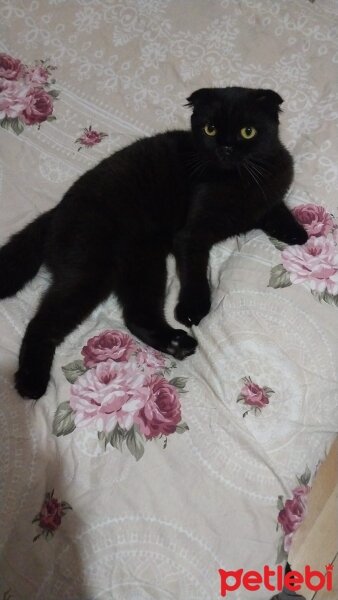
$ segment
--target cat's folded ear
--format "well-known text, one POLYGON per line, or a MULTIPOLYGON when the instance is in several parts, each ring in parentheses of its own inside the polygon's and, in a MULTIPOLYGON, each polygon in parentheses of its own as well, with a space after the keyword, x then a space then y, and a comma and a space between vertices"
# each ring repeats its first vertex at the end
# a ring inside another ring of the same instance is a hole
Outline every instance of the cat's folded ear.
POLYGON ((257 103, 264 107, 266 111, 271 113, 278 119, 278 114, 281 110, 280 106, 284 101, 282 97, 276 92, 272 90, 268 89, 259 89, 254 92, 257 103))
POLYGON ((187 104, 184 106, 195 108, 200 105, 208 103, 213 95, 214 95, 214 90, 211 88, 202 88, 193 92, 187 99, 187 104))

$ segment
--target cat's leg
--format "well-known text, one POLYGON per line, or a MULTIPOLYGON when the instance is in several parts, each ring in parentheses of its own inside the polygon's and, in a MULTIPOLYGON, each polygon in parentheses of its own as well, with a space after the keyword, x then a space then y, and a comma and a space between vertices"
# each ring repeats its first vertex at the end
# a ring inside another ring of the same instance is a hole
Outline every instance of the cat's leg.
POLYGON ((288 209, 284 203, 280 203, 271 210, 257 223, 257 227, 261 229, 269 236, 277 239, 289 245, 302 245, 307 241, 308 235, 304 228, 296 220, 289 209, 288 209))
POLYGON ((210 289, 207 277, 207 273, 209 254, 212 243, 203 236, 194 235, 188 232, 182 232, 175 238, 174 251, 181 286, 178 303, 175 310, 175 315, 177 320, 189 327, 198 324, 202 318, 208 314, 211 305, 210 294, 210 289))
POLYGON ((168 325, 165 319, 164 313, 165 291, 167 275, 166 266, 166 251, 150 241, 145 240, 131 248, 129 243, 128 252, 130 259, 127 264, 124 260, 124 273, 121 272, 116 284, 115 290, 122 305, 125 323, 130 331, 145 343, 160 351, 173 355, 176 359, 182 359, 194 352, 197 345, 196 340, 180 329, 175 329, 168 325))
POLYGON ((84 320, 97 305, 109 295, 110 289, 107 285, 107 279, 83 279, 75 282, 75 277, 67 283, 64 279, 58 283, 53 283, 47 291, 35 315, 27 327, 22 343, 19 356, 19 367, 15 377, 15 384, 18 392, 23 398, 38 399, 45 393, 49 380, 55 349, 72 330, 84 320))

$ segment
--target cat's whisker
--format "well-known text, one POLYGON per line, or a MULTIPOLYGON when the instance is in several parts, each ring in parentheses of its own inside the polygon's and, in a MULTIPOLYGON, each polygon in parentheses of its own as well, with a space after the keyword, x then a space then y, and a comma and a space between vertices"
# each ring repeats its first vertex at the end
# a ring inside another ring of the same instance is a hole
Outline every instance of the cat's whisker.
POLYGON ((264 171, 269 174, 273 173, 272 172, 271 169, 267 168, 267 165, 271 166, 270 165, 264 161, 263 161, 260 159, 254 158, 256 159, 249 159, 251 163, 252 163, 263 171, 264 171))
POLYGON ((262 171, 256 166, 255 165, 252 161, 248 161, 248 165, 249 165, 251 169, 253 169, 255 173, 256 173, 258 177, 260 177, 264 178, 266 176, 263 171, 262 171))
POLYGON ((252 158, 246 158, 244 162, 245 162, 250 166, 252 167, 258 172, 262 175, 265 176, 268 174, 271 174, 271 171, 264 166, 259 162, 252 158))
POLYGON ((203 159, 202 161, 201 157, 196 153, 191 153, 191 156, 187 158, 186 159, 185 161, 189 170, 191 175, 193 175, 200 176, 204 174, 207 169, 208 164, 211 164, 211 161, 203 159))
POLYGON ((199 159, 198 155, 194 155, 190 157, 185 159, 186 164, 191 164, 197 162, 195 161, 200 161, 200 157, 199 159))
POLYGON ((197 163, 196 164, 191 170, 191 174, 194 175, 201 175, 205 172, 206 168, 206 165, 205 165, 201 162, 197 163))
POLYGON ((243 163, 250 167, 251 170, 256 174, 259 179, 263 179, 268 176, 257 166, 255 162, 249 159, 246 159, 243 163))
POLYGON ((242 163, 244 167, 251 176, 253 180, 261 191, 262 193, 266 203, 268 203, 267 197, 263 188, 259 182, 257 178, 254 173, 248 165, 249 164, 242 162, 244 163, 242 163))

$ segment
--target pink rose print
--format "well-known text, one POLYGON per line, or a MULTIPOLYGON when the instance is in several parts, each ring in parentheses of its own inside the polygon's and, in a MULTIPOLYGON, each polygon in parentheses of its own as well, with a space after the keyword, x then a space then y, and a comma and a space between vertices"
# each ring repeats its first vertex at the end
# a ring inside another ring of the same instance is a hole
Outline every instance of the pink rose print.
POLYGON ((136 359, 139 366, 149 367, 150 368, 161 369, 165 367, 165 361, 166 363, 165 357, 162 353, 150 347, 140 347, 136 353, 136 359))
POLYGON ((65 515, 67 510, 72 510, 72 507, 66 501, 59 502, 54 496, 54 489, 51 492, 47 492, 42 506, 40 511, 33 520, 32 523, 37 523, 41 531, 39 534, 34 537, 33 541, 36 541, 41 535, 48 539, 48 536, 53 536, 55 532, 61 524, 62 519, 65 515))
POLYGON ((107 137, 108 134, 102 132, 98 132, 92 129, 91 124, 88 129, 85 127, 81 136, 75 140, 75 144, 76 143, 80 144, 79 151, 83 146, 88 148, 93 146, 101 142, 104 137, 107 137))
POLYGON ((35 66, 31 66, 23 65, 20 60, 14 58, 8 55, 0 54, 0 124, 3 128, 12 129, 16 134, 20 134, 24 129, 24 125, 39 125, 46 120, 50 121, 56 119, 53 115, 54 105, 54 101, 58 96, 59 92, 54 89, 50 89, 50 84, 55 83, 55 79, 50 79, 51 71, 56 68, 47 64, 47 61, 42 61, 36 62, 35 66))
POLYGON ((132 353, 136 351, 136 345, 134 339, 129 335, 120 331, 114 331, 106 330, 99 335, 88 340, 87 345, 83 347, 81 353, 84 357, 84 365, 89 368, 94 367, 97 363, 106 361, 109 359, 119 362, 127 362, 132 353))
POLYGON ((312 237, 302 246, 291 246, 282 251, 281 255, 282 259, 283 267, 289 272, 291 283, 303 283, 308 286, 311 290, 318 292, 323 292, 327 291, 332 295, 338 294, 338 256, 337 247, 333 239, 322 237, 312 237))
POLYGON ((244 397, 245 404, 246 404, 260 408, 269 403, 269 399, 263 388, 254 383, 249 383, 242 388, 241 393, 244 397))
POLYGON ((2 79, 4 80, 0 80, 0 120, 6 119, 15 119, 21 116, 23 111, 25 110, 29 103, 28 96, 30 89, 28 85, 23 81, 13 81, 2 79))
POLYGON ((94 425, 99 432, 111 432, 118 423, 124 430, 129 430, 133 426, 135 416, 145 404, 149 395, 149 390, 146 375, 139 371, 134 364, 119 364, 110 360, 104 363, 100 363, 79 377, 71 387, 70 406, 75 414, 74 422, 76 427, 85 427, 89 424, 94 425))
POLYGON ((292 212, 297 221, 302 225, 310 236, 320 237, 321 236, 325 236, 333 230, 334 224, 332 217, 323 207, 311 203, 307 204, 301 205, 292 210, 292 212))
POLYGON ((281 250, 282 263, 272 267, 268 287, 277 288, 283 288, 295 284, 304 284, 312 293, 315 298, 334 306, 338 306, 338 230, 333 217, 323 207, 312 204, 303 204, 292 210, 295 217, 304 227, 310 236, 307 242, 301 246, 286 246, 275 240, 271 239, 276 248, 281 250))
POLYGON ((28 84, 42 86, 48 83, 48 81, 50 74, 48 70, 45 66, 41 65, 37 65, 37 66, 25 69, 25 80, 28 84))
POLYGON ((167 447, 167 437, 175 432, 181 434, 189 429, 188 425, 181 421, 181 407, 179 393, 185 393, 186 377, 174 377, 169 381, 164 377, 177 365, 171 360, 168 366, 166 357, 159 352, 136 341, 131 335, 119 330, 105 330, 97 336, 90 338, 82 349, 83 360, 75 360, 62 367, 65 377, 71 384, 70 399, 60 403, 53 418, 53 433, 57 436, 70 434, 77 428, 89 427, 96 429, 99 441, 104 443, 105 450, 108 444, 121 451, 126 447, 135 459, 139 460, 143 455, 145 441, 164 437, 163 448, 167 447))
POLYGON ((241 381, 245 384, 242 388, 238 397, 237 398, 237 402, 242 402, 246 405, 251 408, 243 413, 244 418, 252 409, 256 415, 257 410, 259 413, 263 407, 269 404, 269 398, 274 392, 270 387, 264 386, 262 387, 252 381, 251 377, 244 377, 241 381))
POLYGON ((30 90, 26 98, 27 103, 25 108, 22 113, 21 118, 25 124, 30 125, 40 123, 46 120, 53 112, 53 98, 46 92, 42 89, 33 87, 30 90))
POLYGON ((304 519, 306 512, 308 495, 311 488, 307 485, 301 485, 292 490, 293 498, 286 500, 284 507, 279 513, 278 518, 278 522, 281 526, 284 534, 284 548, 285 552, 289 552, 294 532, 296 531, 304 519))
POLYGON ((16 80, 22 68, 22 64, 20 60, 12 57, 4 53, 0 53, 0 77, 9 80, 16 80))
POLYGON ((151 439, 160 435, 168 435, 174 432, 178 424, 181 420, 181 408, 177 389, 163 377, 158 375, 151 375, 149 383, 150 393, 144 406, 139 412, 135 422, 139 425, 140 432, 144 434, 147 439, 151 439))

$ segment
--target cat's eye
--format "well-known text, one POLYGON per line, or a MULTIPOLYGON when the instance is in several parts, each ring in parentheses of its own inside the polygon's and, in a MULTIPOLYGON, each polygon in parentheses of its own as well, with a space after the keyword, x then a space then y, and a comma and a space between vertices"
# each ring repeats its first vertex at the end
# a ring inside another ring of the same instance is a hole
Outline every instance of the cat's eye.
POLYGON ((255 137, 257 133, 257 130, 253 127, 245 127, 240 130, 241 137, 246 140, 249 140, 255 137))
POLYGON ((206 124, 204 127, 204 132, 209 136, 215 136, 217 132, 217 130, 215 126, 211 124, 206 124))

